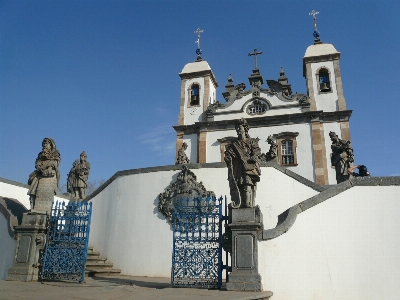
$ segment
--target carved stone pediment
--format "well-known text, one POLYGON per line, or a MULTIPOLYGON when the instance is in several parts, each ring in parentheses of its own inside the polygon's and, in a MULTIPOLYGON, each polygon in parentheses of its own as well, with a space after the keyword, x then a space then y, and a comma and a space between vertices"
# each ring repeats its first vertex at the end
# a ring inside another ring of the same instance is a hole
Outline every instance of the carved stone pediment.
POLYGON ((172 183, 166 188, 165 192, 159 194, 159 200, 158 209, 166 218, 168 222, 172 225, 174 221, 173 219, 174 205, 175 201, 180 201, 181 198, 186 199, 189 197, 191 199, 195 197, 215 197, 215 193, 212 191, 207 191, 204 186, 202 182, 197 182, 197 178, 195 174, 191 171, 183 164, 182 170, 178 175, 176 181, 172 183))

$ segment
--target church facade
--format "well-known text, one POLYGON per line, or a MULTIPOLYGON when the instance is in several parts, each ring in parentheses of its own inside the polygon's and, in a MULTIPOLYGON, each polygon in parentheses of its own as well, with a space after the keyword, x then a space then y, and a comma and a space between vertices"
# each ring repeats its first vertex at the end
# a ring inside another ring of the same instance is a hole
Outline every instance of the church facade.
POLYGON ((329 132, 335 132, 342 140, 350 140, 349 121, 352 111, 346 109, 346 101, 344 97, 339 63, 341 55, 332 44, 322 43, 317 38, 314 44, 308 47, 303 58, 303 75, 306 80, 307 92, 303 94, 293 92, 283 69, 281 67, 279 79, 265 81, 257 65, 257 50, 250 54, 255 56, 255 66, 248 78, 249 82, 248 88, 245 83, 236 84, 230 75, 223 94, 224 103, 216 101, 218 83, 208 63, 198 56, 196 61, 186 64, 179 75, 181 79, 180 110, 177 126, 173 126, 177 133, 176 146, 177 153, 184 143, 188 144, 186 152, 191 163, 224 162, 225 146, 236 136, 235 125, 238 119, 245 118, 250 126, 250 136, 259 138, 259 144, 266 160, 272 160, 298 174, 318 184, 336 184, 336 171, 331 165, 331 143, 329 132), (271 156, 271 150, 276 152, 271 156))

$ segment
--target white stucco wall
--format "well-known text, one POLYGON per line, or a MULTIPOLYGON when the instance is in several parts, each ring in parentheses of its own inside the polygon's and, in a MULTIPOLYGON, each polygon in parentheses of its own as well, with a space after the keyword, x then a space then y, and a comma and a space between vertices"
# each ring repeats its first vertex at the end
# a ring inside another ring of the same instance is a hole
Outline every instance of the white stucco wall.
POLYGON ((0 213, 0 280, 5 280, 8 272, 8 269, 12 266, 13 262, 16 244, 16 240, 11 237, 8 232, 8 223, 4 215, 0 213))
POLYGON ((356 186, 298 215, 297 220, 288 232, 272 240, 259 242, 259 271, 262 276, 263 288, 274 292, 273 297, 280 300, 293 299, 322 299, 326 300, 335 299, 345 300, 364 299, 399 299, 400 289, 400 236, 398 232, 400 225, 400 201, 398 197, 400 190, 400 186, 356 186))
POLYGON ((197 163, 198 159, 197 157, 198 153, 198 138, 197 134, 192 134, 188 135, 184 135, 183 138, 183 142, 186 142, 188 146, 187 150, 185 152, 189 159, 191 163, 197 163))
POLYGON ((326 112, 337 111, 338 109, 338 105, 337 100, 338 100, 336 84, 334 72, 333 61, 324 61, 326 62, 311 63, 311 67, 313 79, 314 97, 315 97, 317 110, 322 110, 326 112), (319 94, 317 78, 316 72, 322 67, 329 69, 330 75, 330 83, 332 92, 319 94))
POLYGON ((3 197, 12 198, 17 200, 22 204, 28 209, 30 208, 29 196, 27 195, 28 189, 28 188, 23 187, 7 183, 0 181, 0 196, 3 197))
MULTIPOLYGON (((175 181, 179 171, 160 171, 156 172, 129 175, 118 178, 91 200, 93 204, 93 211, 89 244, 93 246, 117 268, 122 270, 122 274, 138 276, 170 276, 172 248, 172 228, 158 210, 158 195, 166 190, 169 184, 175 181)), ((269 227, 275 227, 277 220, 277 216, 290 206, 316 194, 317 192, 275 169, 262 167, 261 181, 258 185, 256 203, 262 208, 264 215, 264 223, 269 227)), ((227 178, 227 168, 203 168, 190 170, 196 174, 198 182, 202 181, 206 189, 214 191, 217 196, 226 195, 229 202, 229 186, 227 178)))
MULTIPOLYGON (((296 124, 294 125, 288 125, 265 127, 254 127, 249 130, 250 136, 254 138, 259 137, 259 143, 262 153, 265 153, 269 151, 270 146, 267 142, 267 136, 284 132, 297 132, 300 134, 296 137, 297 143, 297 147, 296 149, 298 166, 293 167, 289 167, 290 170, 314 182, 314 175, 313 166, 314 164, 311 137, 311 130, 309 124, 296 124)), ((221 156, 219 139, 231 136, 236 137, 237 135, 236 130, 227 130, 225 131, 215 131, 207 133, 207 145, 206 152, 207 162, 221 162, 221 156)))

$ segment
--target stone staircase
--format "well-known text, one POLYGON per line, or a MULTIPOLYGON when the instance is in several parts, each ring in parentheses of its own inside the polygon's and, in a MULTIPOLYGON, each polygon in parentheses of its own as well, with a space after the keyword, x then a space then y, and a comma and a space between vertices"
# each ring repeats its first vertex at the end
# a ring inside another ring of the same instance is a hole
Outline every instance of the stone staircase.
POLYGON ((85 273, 87 277, 102 276, 119 275, 122 271, 118 269, 113 269, 113 264, 105 261, 108 259, 100 256, 100 252, 96 252, 93 247, 89 246, 88 249, 88 253, 87 257, 85 273))

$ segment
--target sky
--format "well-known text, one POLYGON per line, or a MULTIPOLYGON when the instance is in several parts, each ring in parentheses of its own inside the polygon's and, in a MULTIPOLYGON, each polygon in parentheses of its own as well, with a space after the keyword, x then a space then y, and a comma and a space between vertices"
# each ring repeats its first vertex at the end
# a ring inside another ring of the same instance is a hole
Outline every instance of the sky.
POLYGON ((400 1, 241 1, 237 0, 223 1, 132 0, 128 1, 83 0, 47 1, 1 0, 0 5, 0 177, 26 184, 45 136, 53 138, 61 155, 61 185, 66 183, 67 175, 73 163, 82 151, 86 151, 91 167, 90 181, 107 180, 118 171, 174 164, 176 135, 172 126, 177 125, 180 97, 180 73, 184 65, 196 59, 196 28, 204 30, 201 36, 202 58, 209 63, 218 82, 217 101, 225 102, 222 96, 230 73, 236 84, 243 82, 247 85, 254 63, 253 58, 247 55, 256 48, 264 53, 258 57, 258 66, 264 79, 278 80, 280 67, 284 69, 294 92, 306 93, 302 59, 308 46, 313 43, 313 21, 309 11, 318 10, 317 24, 322 42, 333 44, 341 54, 340 65, 347 108, 354 111, 350 120, 351 138, 354 150, 356 164, 364 164, 374 176, 400 175, 400 160, 396 159, 400 146, 400 101, 398 97, 400 62, 400 1), (390 163, 382 158, 391 158, 390 163))

